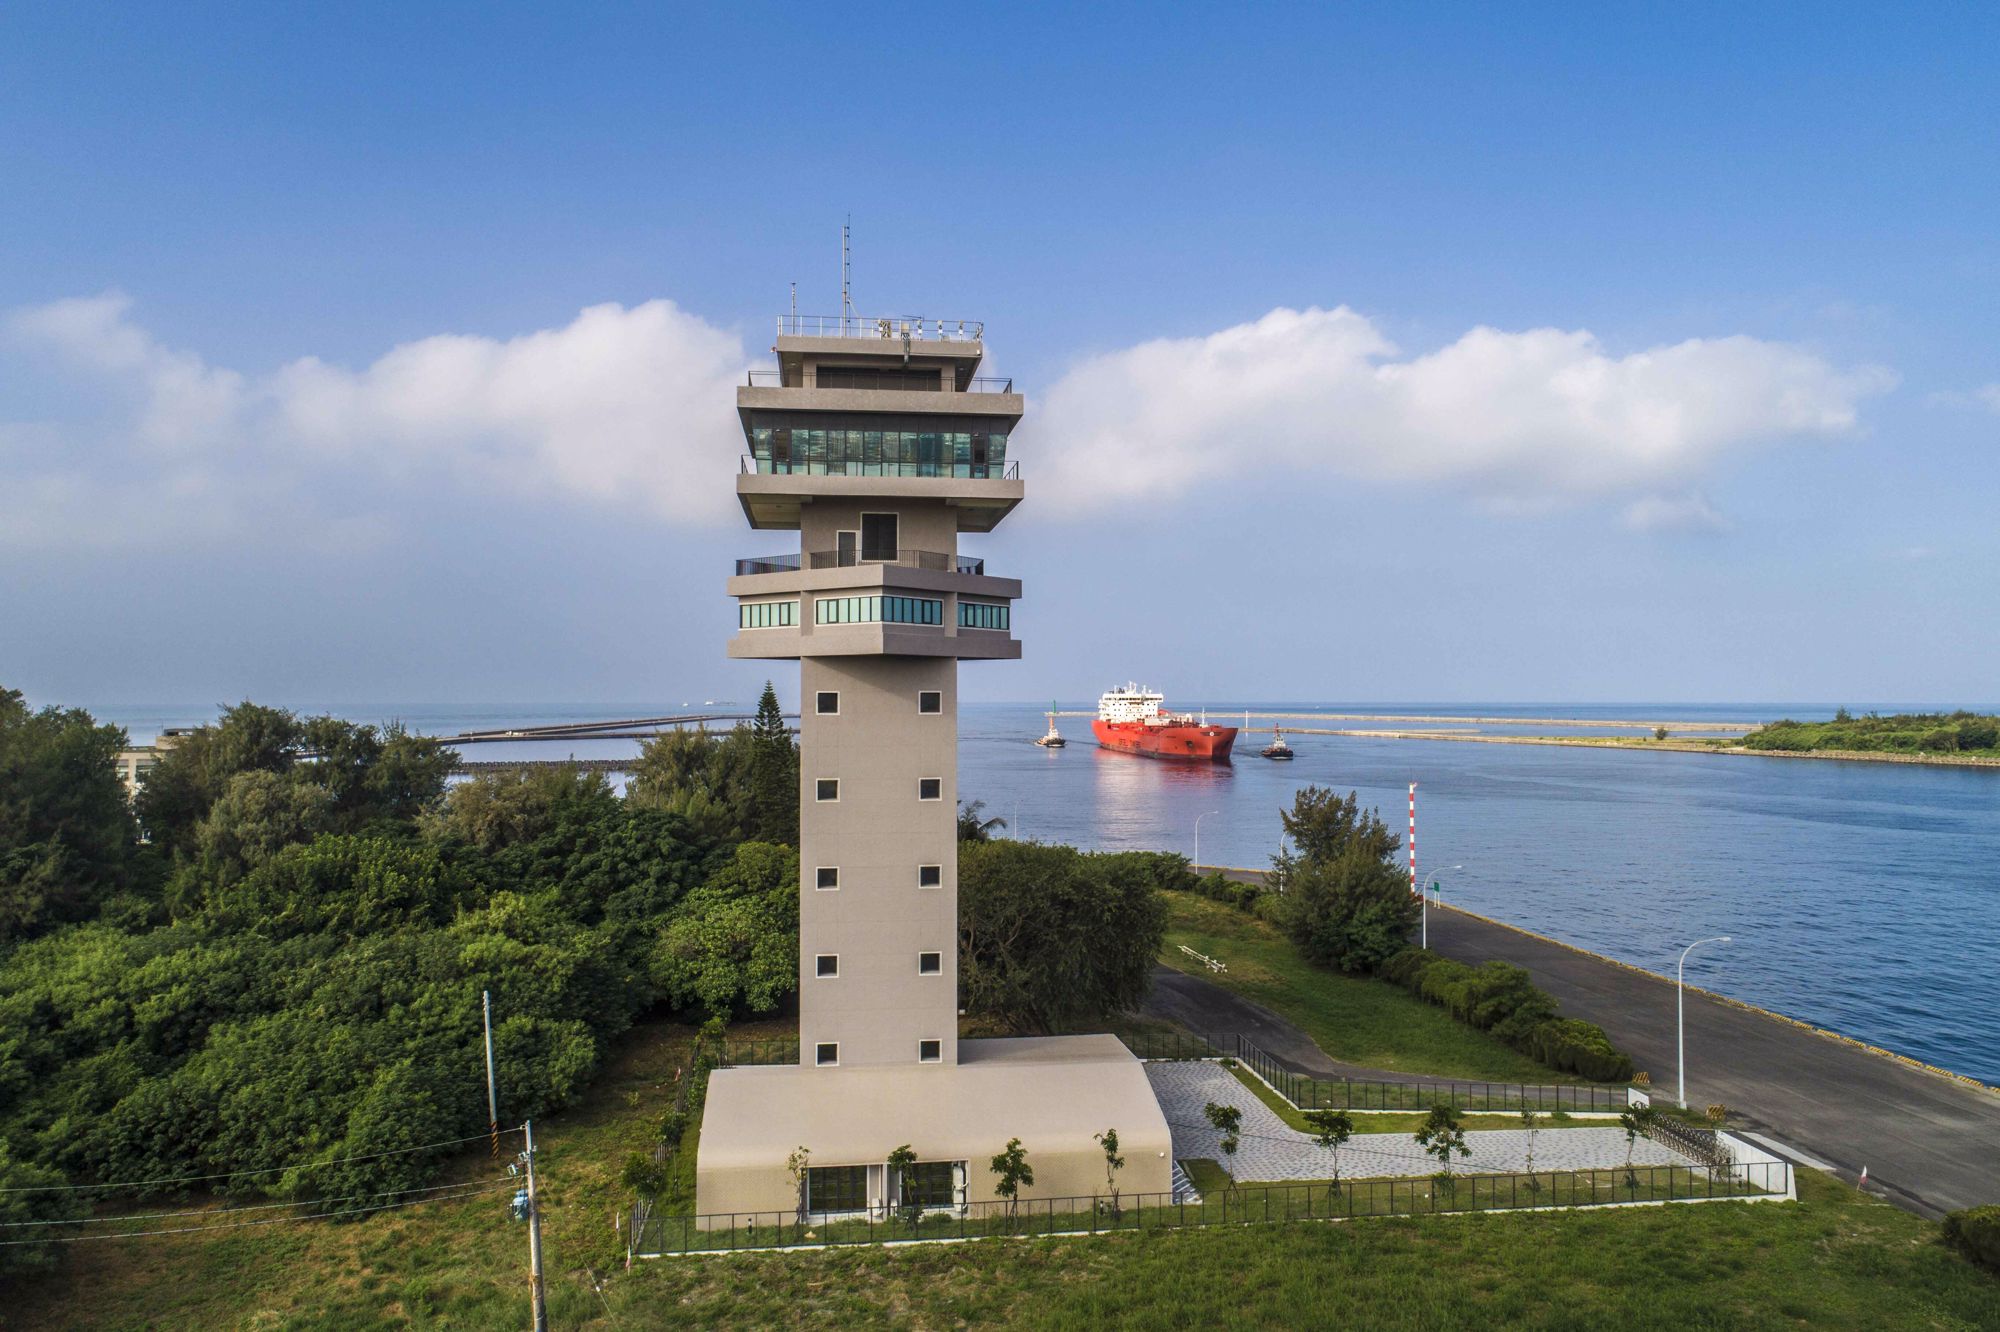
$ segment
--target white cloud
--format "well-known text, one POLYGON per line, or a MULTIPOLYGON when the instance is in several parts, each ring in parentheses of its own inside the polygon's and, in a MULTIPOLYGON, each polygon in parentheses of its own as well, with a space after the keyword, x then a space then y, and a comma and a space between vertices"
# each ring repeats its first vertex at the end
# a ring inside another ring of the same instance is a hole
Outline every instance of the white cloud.
MULTIPOLYGON (((359 371, 307 357, 260 376, 208 365, 198 355, 166 347, 131 319, 129 300, 115 293, 13 311, 0 326, 12 350, 53 356, 117 405, 109 418, 0 425, 0 539, 17 544, 141 544, 177 529, 218 535, 281 510, 293 521, 310 502, 309 476, 334 474, 367 482, 442 474, 476 493, 550 494, 647 511, 677 522, 708 522, 727 515, 733 456, 742 449, 732 393, 748 362, 740 340, 665 301, 589 307, 564 326, 505 339, 445 334, 402 344, 359 371), (32 433, 40 447, 3 447, 32 433)), ((329 529, 354 524, 351 516, 322 518, 329 529)), ((104 416, 79 407, 79 419, 104 416)))
POLYGON ((1481 326, 1436 351, 1405 359, 1368 318, 1342 308, 1273 311, 1257 320, 1202 337, 1155 341, 1083 361, 1058 381, 1036 414, 1037 497, 1078 512, 1138 495, 1171 500, 1207 483, 1246 477, 1291 484, 1341 477, 1419 485, 1448 485, 1521 512, 1588 497, 1659 496, 1635 521, 1656 521, 1675 505, 1688 515, 1687 485, 1728 454, 1786 436, 1835 436, 1856 430, 1858 400, 1893 385, 1894 376, 1878 368, 1839 370, 1803 348, 1741 336, 1699 339, 1612 357, 1589 332, 1542 329, 1511 333, 1481 326))
POLYGON ((1983 405, 1996 414, 2000 414, 2000 381, 1982 387, 1974 391, 1974 397, 1983 405))
MULTIPOLYGON (((13 311, 0 319, 0 351, 55 358, 88 388, 52 420, 0 422, 0 544, 145 546, 201 534, 217 540, 281 528, 301 541, 328 540, 369 517, 366 496, 343 513, 327 494, 398 482, 447 502, 495 494, 561 497, 690 524, 724 520, 732 509, 727 478, 742 443, 731 392, 749 361, 741 340, 666 301, 588 307, 565 325, 508 338, 442 334, 399 345, 359 370, 308 357, 259 374, 220 366, 162 343, 134 320, 129 299, 115 293, 13 311)), ((1369 319, 1346 308, 1285 310, 1203 337, 1149 342, 1081 361, 1051 389, 1021 441, 1031 452, 1036 508, 1078 514, 1137 495, 1172 500, 1229 477, 1291 484, 1339 477, 1451 489, 1524 514, 1584 498, 1626 501, 1625 523, 1645 531, 1715 529, 1722 521, 1695 485, 1723 457, 1783 436, 1836 436, 1856 429, 1858 401, 1894 382, 1882 369, 1838 369, 1804 349, 1740 336, 1690 341, 1612 357, 1586 331, 1474 329, 1440 350, 1405 358, 1369 319)))
POLYGON ((1719 533, 1728 531, 1730 525, 1705 497, 1697 492, 1677 496, 1657 495, 1644 496, 1628 505, 1623 512, 1624 525, 1635 531, 1650 533, 1719 533))

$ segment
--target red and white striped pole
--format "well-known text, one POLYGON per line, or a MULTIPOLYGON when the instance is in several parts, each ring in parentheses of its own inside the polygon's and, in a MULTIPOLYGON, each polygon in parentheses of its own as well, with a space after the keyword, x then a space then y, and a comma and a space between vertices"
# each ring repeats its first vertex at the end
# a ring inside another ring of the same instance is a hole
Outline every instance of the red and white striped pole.
POLYGON ((1413 894, 1418 893, 1416 848, 1416 798, 1417 784, 1413 782, 1409 786, 1409 826, 1407 847, 1411 890, 1413 894))

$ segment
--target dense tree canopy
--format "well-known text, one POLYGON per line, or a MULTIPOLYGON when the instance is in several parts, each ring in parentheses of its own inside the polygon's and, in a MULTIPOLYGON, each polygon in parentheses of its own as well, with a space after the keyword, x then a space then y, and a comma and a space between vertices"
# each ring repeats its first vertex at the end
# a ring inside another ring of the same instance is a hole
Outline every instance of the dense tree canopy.
POLYGON ((86 919, 145 875, 131 812, 113 762, 127 739, 120 728, 96 725, 86 712, 53 708, 31 711, 18 691, 0 689, 0 946, 64 923, 86 919))
MULTIPOLYGON (((110 761, 124 737, 78 713, 28 712, 15 694, 0 695, 0 851, 10 944, 0 940, 0 1176, 54 1182, 223 1176, 220 1191, 303 1199, 363 1196, 425 1182, 442 1153, 403 1150, 483 1132, 486 1122, 480 991, 492 991, 501 1115, 511 1123, 565 1103, 591 1078, 609 1041, 655 1003, 767 1009, 795 988, 797 859, 789 848, 738 844, 740 816, 705 827, 666 798, 620 800, 602 777, 565 768, 494 774, 444 787, 453 757, 435 742, 401 732, 241 704, 165 753, 139 803, 155 845, 143 847, 110 761), (690 981, 674 968, 684 936, 727 937, 729 912, 748 915, 748 951, 711 947, 690 981), (106 912, 145 881, 133 867, 151 856, 171 857, 171 879, 134 907, 106 912)), ((687 770, 717 777, 698 816, 742 800, 743 746, 699 737, 687 770)))
POLYGON ((1027 1030, 1056 1031, 1076 1022, 1128 1010, 1144 999, 1166 926, 1166 906, 1158 891, 1163 878, 1185 868, 1180 858, 1142 853, 1085 854, 1069 847, 1008 840, 959 843, 959 916, 961 988, 967 1010, 992 1015, 1027 1030))
POLYGON ((1361 809, 1355 792, 1343 797, 1311 785, 1297 792, 1292 810, 1280 812, 1284 828, 1294 848, 1274 858, 1270 881, 1279 896, 1281 921, 1303 953, 1314 962, 1348 972, 1372 972, 1408 945, 1420 907, 1395 859, 1402 843, 1375 811, 1361 809))

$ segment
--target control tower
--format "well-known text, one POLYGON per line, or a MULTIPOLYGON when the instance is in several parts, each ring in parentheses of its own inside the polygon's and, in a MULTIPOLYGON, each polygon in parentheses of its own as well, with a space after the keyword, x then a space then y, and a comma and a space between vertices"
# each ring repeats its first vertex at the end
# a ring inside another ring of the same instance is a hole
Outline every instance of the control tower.
POLYGON ((1011 381, 979 378, 984 326, 971 320, 789 316, 778 320, 775 370, 752 371, 736 397, 745 440, 735 491, 752 529, 799 533, 796 549, 740 560, 726 587, 740 613, 730 657, 800 661, 799 1065, 718 1070, 711 1080, 697 1172, 699 1213, 791 1209, 798 1186, 783 1165, 796 1146, 810 1150, 806 1205, 814 1215, 839 1216, 890 1206, 960 1207, 991 1195, 977 1170, 1013 1136, 1077 1154, 1077 1181, 1049 1161, 1034 1193, 1089 1192, 1103 1170, 1090 1133, 1114 1126, 1131 1145, 1167 1134, 1141 1068, 1113 1037, 958 1041, 957 692, 959 662, 1019 659, 1011 612, 1022 586, 959 550, 960 535, 991 533, 1024 498, 1010 443, 1025 406, 1011 381), (885 1159, 898 1145, 912 1145, 919 1164, 894 1172, 885 1159))
POLYGON ((729 646, 730 656, 800 661, 801 1062, 820 1068, 957 1063, 956 864, 957 677, 959 660, 1017 659, 1010 613, 1020 582, 986 574, 984 561, 959 554, 960 533, 992 531, 1022 498, 1022 483, 1007 461, 1008 440, 1024 409, 1011 383, 976 377, 983 350, 980 324, 916 319, 827 320, 787 318, 779 323, 777 371, 753 373, 736 397, 749 449, 737 479, 737 494, 752 528, 798 532, 798 551, 740 562, 727 588, 739 602, 739 629, 729 646))

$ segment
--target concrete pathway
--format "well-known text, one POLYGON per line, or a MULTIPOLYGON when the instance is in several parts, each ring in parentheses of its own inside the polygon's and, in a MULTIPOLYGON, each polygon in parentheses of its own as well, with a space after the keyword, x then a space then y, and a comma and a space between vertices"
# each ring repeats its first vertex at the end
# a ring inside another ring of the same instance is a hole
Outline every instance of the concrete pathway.
MULTIPOLYGON (((1233 1160, 1233 1173, 1241 1183, 1328 1178, 1332 1157, 1308 1136, 1290 1127, 1230 1072, 1212 1061, 1150 1062, 1145 1068, 1172 1134, 1175 1159, 1224 1159, 1219 1134, 1205 1119, 1207 1103, 1231 1104, 1242 1111, 1239 1148, 1233 1160)), ((1538 1171, 1620 1168, 1626 1164, 1627 1140, 1619 1128, 1542 1129, 1536 1136, 1533 1167, 1538 1171)), ((1439 1168, 1408 1133, 1356 1134, 1339 1152, 1344 1178, 1425 1176, 1439 1168)), ((1521 1130, 1478 1130, 1465 1134, 1471 1156, 1455 1160, 1454 1169, 1473 1173, 1513 1173, 1527 1170, 1528 1133, 1521 1130)), ((1691 1161, 1661 1144, 1642 1138, 1631 1148, 1634 1165, 1689 1165, 1691 1161)))

